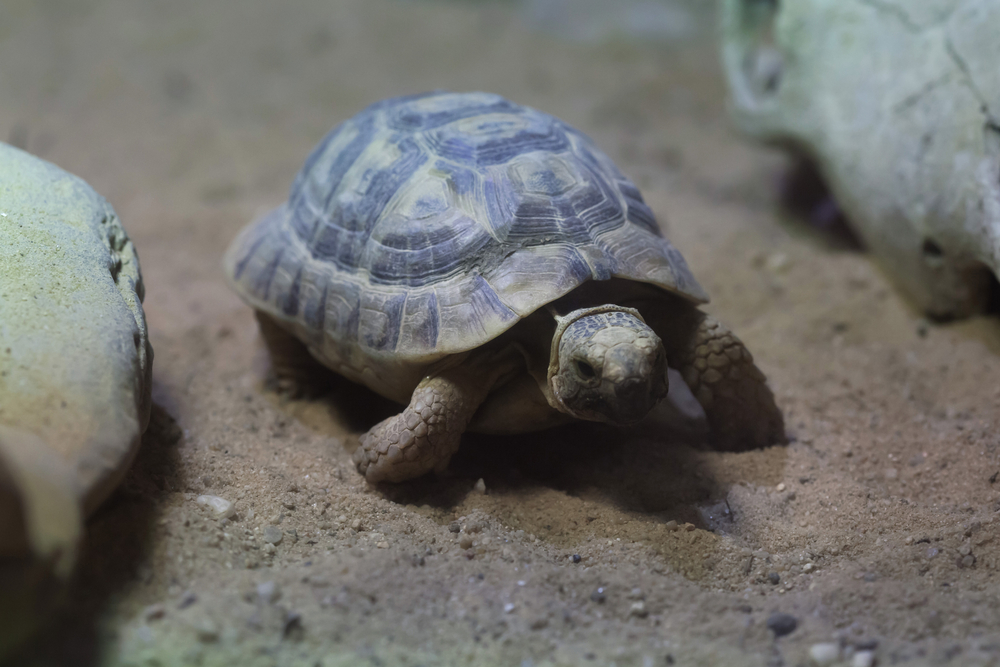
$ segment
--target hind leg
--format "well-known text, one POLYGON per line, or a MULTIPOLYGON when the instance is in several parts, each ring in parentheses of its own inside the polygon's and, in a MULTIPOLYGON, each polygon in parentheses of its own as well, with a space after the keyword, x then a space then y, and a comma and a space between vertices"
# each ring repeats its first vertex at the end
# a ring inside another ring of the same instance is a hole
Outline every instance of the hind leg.
POLYGON ((267 386, 282 396, 290 398, 306 398, 321 395, 330 388, 332 372, 317 361, 309 352, 305 344, 284 329, 271 317, 257 310, 256 315, 260 331, 270 354, 271 362, 271 370, 266 381, 267 386))

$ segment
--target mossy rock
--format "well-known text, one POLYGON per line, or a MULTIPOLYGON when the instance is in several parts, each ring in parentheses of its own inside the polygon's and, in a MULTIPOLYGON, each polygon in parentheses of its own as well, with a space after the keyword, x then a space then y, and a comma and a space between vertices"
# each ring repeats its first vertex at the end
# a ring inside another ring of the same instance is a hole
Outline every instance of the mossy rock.
MULTIPOLYGON (((24 587, 4 586, 0 607, 13 612, 22 606, 6 604, 15 599, 31 599, 24 589, 40 570, 64 577, 71 572, 84 520, 116 487, 133 459, 149 419, 152 352, 142 308, 143 286, 136 252, 109 203, 82 180, 45 161, 0 142, 0 316, 0 577, 6 580, 13 571, 35 574, 15 577, 24 587)), ((4 621, 0 637, 0 654, 22 634, 4 621)), ((16 621, 28 621, 15 612, 16 621)))

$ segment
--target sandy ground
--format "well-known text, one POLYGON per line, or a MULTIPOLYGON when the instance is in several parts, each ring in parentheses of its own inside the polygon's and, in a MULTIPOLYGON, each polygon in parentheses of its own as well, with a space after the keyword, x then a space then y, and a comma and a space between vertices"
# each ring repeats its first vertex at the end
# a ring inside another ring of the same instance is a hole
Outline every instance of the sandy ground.
POLYGON ((137 462, 120 491, 94 516, 68 609, 11 663, 18 665, 619 665, 805 665, 816 643, 834 643, 844 665, 871 649, 880 664, 1000 664, 1000 438, 997 434, 1000 325, 994 316, 945 326, 929 324, 904 303, 869 258, 781 204, 779 192, 790 176, 784 157, 741 141, 725 120, 723 87, 711 39, 665 43, 609 36, 583 43, 527 25, 524 12, 507 3, 348 1, 240 2, 4 1, 0 8, 0 135, 85 178, 114 204, 141 253, 154 358, 154 416, 137 462), (228 242, 247 221, 280 202, 309 149, 334 125, 378 98, 434 88, 491 90, 560 116, 588 133, 634 178, 713 299, 708 309, 739 332, 767 374, 786 417, 792 444, 741 454, 707 452, 696 446, 700 424, 661 413, 630 432, 575 426, 524 438, 467 438, 449 476, 386 489, 370 489, 353 470, 349 454, 359 435, 393 407, 343 383, 319 400, 285 402, 266 387, 268 361, 250 312, 225 286, 218 261, 228 242), (236 502, 236 516, 222 521, 194 499, 204 493, 236 502), (766 622, 777 611, 795 616, 796 630, 777 640, 766 622))

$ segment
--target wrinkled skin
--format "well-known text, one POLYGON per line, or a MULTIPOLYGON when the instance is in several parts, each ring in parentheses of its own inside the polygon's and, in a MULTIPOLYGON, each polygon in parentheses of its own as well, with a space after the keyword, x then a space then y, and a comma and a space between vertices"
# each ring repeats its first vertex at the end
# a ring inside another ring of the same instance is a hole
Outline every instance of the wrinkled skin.
POLYGON ((640 421, 668 393, 666 356, 660 338, 635 314, 621 310, 583 314, 563 330, 553 360, 554 368, 550 370, 549 384, 559 408, 576 418, 625 425, 640 421))

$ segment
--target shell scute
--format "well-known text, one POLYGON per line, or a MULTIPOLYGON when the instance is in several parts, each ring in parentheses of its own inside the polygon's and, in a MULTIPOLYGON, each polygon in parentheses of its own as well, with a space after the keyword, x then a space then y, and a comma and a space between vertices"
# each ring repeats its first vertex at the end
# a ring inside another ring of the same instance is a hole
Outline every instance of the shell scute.
POLYGON ((481 167, 503 164, 515 157, 533 151, 559 152, 567 149, 569 140, 555 119, 538 114, 522 113, 490 114, 485 116, 471 117, 442 127, 426 135, 427 144, 434 153, 446 159, 463 164, 481 167))

